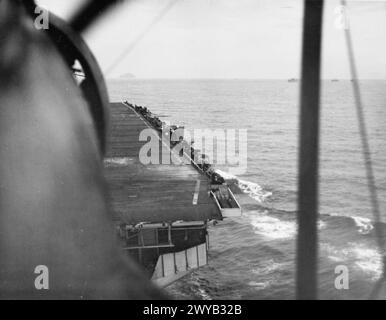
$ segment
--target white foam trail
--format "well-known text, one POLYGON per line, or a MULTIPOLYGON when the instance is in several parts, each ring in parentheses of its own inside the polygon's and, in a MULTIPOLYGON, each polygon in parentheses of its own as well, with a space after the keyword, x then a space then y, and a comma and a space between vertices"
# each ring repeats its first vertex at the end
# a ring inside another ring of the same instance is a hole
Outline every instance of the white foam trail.
POLYGON ((110 165, 124 166, 129 164, 132 159, 131 159, 127 157, 117 157, 113 158, 106 158, 104 161, 105 164, 110 165))
POLYGON ((268 216, 265 211, 264 213, 260 213, 251 215, 249 213, 250 222, 253 227, 256 234, 262 235, 267 238, 272 239, 282 239, 293 238, 297 231, 297 224, 293 221, 287 221, 281 220, 277 218, 268 216))
POLYGON ((205 300, 212 300, 212 298, 206 293, 204 289, 200 288, 198 288, 199 293, 202 299, 205 300))
POLYGON ((252 272, 256 274, 261 276, 270 274, 275 271, 276 271, 281 268, 284 269, 287 265, 287 263, 279 263, 274 261, 274 259, 270 259, 266 261, 265 261, 264 265, 258 267, 252 270, 252 272))
POLYGON ((322 247, 323 250, 327 251, 327 257, 332 260, 336 262, 345 263, 352 263, 358 268, 368 274, 372 276, 373 281, 379 279, 382 274, 382 257, 379 253, 377 249, 368 247, 365 244, 349 242, 345 248, 338 248, 330 244, 323 244, 322 247))
POLYGON ((320 230, 325 229, 327 224, 325 224, 327 223, 321 220, 318 220, 318 229, 320 230))
POLYGON ((233 175, 230 173, 217 169, 216 168, 215 172, 222 176, 225 180, 230 180, 234 179, 238 180, 238 178, 234 175, 233 175))
POLYGON ((259 203, 263 203, 268 197, 272 196, 272 193, 268 191, 265 191, 259 184, 252 182, 244 180, 239 179, 238 177, 230 173, 222 171, 223 170, 216 169, 215 171, 219 174, 226 180, 235 180, 238 186, 243 192, 247 194, 252 198, 259 202, 259 203))
POLYGON ((323 250, 325 250, 327 253, 327 257, 331 260, 338 262, 344 261, 347 257, 348 253, 348 249, 339 249, 327 243, 323 243, 321 246, 323 250))
POLYGON ((254 287, 256 290, 260 290, 265 289, 271 285, 275 280, 276 276, 275 273, 279 271, 280 270, 287 270, 290 263, 286 262, 275 262, 274 259, 270 259, 266 261, 265 261, 263 265, 259 266, 256 268, 252 269, 252 273, 256 274, 258 278, 259 279, 263 278, 267 275, 270 279, 262 282, 252 281, 248 282, 248 286, 254 287))
POLYGON ((361 217, 353 216, 352 217, 352 218, 358 228, 358 232, 362 234, 366 234, 370 233, 373 229, 374 227, 370 219, 361 217))
POLYGON ((373 280, 376 280, 380 278, 382 274, 382 257, 377 250, 373 248, 369 248, 362 245, 360 246, 356 246, 353 248, 353 252, 356 256, 358 260, 355 264, 364 271, 373 275, 373 280))
POLYGON ((367 218, 356 216, 343 215, 339 214, 331 213, 330 216, 339 217, 345 217, 353 219, 358 229, 358 232, 361 234, 367 234, 371 232, 374 228, 374 227, 371 220, 367 218))
POLYGON ((238 185, 243 192, 247 194, 252 198, 261 203, 263 203, 268 197, 272 196, 272 192, 264 191, 262 187, 256 183, 238 179, 238 185))
MULTIPOLYGON (((297 224, 295 220, 291 221, 286 220, 282 220, 276 217, 269 216, 267 209, 263 212, 259 211, 250 211, 245 214, 250 218, 250 222, 253 227, 256 234, 262 235, 267 238, 272 239, 287 239, 294 238, 297 233, 297 224)), ((318 229, 320 230, 326 228, 326 223, 320 220, 318 222, 318 229)))
POLYGON ((271 281, 261 282, 250 281, 249 283, 248 281, 248 286, 253 287, 258 290, 262 290, 267 288, 267 287, 271 285, 271 281))

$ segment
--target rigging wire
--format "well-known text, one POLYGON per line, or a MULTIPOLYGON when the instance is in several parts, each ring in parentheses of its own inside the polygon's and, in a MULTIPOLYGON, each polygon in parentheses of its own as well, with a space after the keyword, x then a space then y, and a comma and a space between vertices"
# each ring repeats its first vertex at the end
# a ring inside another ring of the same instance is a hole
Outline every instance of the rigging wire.
MULTIPOLYGON (((345 32, 345 36, 349 59, 349 63, 352 81, 355 105, 356 109, 363 156, 365 165, 366 175, 374 221, 374 229, 379 252, 382 257, 382 275, 374 287, 370 295, 369 299, 375 299, 378 295, 382 287, 383 282, 385 281, 386 269, 386 257, 384 253, 385 244, 385 240, 383 236, 381 221, 381 216, 375 179, 367 130, 361 95, 360 88, 359 88, 356 65, 353 50, 351 34, 349 27, 346 25, 345 32)), ((347 5, 346 0, 341 0, 341 5, 346 8, 347 5)))
POLYGON ((107 75, 113 71, 117 66, 136 46, 144 37, 168 12, 179 0, 171 0, 157 15, 143 31, 125 48, 122 52, 111 64, 105 71, 105 75, 107 75))

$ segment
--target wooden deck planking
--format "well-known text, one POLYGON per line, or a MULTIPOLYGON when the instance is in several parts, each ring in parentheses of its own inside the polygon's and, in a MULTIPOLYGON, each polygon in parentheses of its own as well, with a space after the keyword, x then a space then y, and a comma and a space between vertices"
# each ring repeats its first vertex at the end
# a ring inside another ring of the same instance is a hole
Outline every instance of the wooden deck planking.
MULTIPOLYGON (((116 219, 129 224, 143 222, 164 222, 180 220, 189 221, 197 221, 220 217, 212 199, 208 196, 209 186, 207 177, 201 174, 191 164, 155 164, 143 165, 139 160, 139 150, 147 141, 139 141, 139 133, 148 127, 142 118, 131 109, 121 103, 110 103, 111 117, 110 137, 108 145, 107 158, 125 158, 127 165, 120 165, 105 161, 105 174, 108 184, 112 210, 116 219), (197 180, 201 180, 197 204, 193 205, 193 201, 197 180)), ((158 136, 158 132, 152 128, 154 134, 158 136)), ((162 146, 160 141, 159 146, 162 153, 162 146)))

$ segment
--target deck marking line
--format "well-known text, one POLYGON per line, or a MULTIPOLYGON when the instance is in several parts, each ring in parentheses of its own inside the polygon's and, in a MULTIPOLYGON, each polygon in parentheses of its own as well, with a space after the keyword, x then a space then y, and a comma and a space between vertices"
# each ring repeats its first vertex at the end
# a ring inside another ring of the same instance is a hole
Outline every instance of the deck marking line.
POLYGON ((200 180, 197 180, 196 183, 195 190, 193 198, 193 205, 197 205, 199 192, 200 184, 200 180))

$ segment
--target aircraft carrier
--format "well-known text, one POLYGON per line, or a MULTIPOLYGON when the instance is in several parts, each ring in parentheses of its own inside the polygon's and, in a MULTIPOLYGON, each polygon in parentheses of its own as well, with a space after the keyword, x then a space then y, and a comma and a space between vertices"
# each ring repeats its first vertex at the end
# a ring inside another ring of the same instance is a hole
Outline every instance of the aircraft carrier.
POLYGON ((190 161, 180 163, 171 161, 170 165, 161 162, 164 156, 178 157, 165 142, 165 125, 145 108, 125 103, 110 103, 110 116, 111 126, 105 163, 105 174, 109 187, 110 201, 118 234, 122 244, 122 249, 143 266, 152 280, 162 286, 168 285, 191 271, 208 263, 208 236, 207 231, 208 221, 221 220, 231 212, 234 216, 241 214, 241 208, 226 184, 214 171, 210 169, 211 165, 192 158, 192 153, 183 155, 190 161), (159 144, 155 150, 160 150, 156 156, 158 163, 143 164, 140 159, 140 150, 148 141, 140 141, 140 133, 149 128, 159 144), (226 197, 219 196, 218 188, 226 189, 226 197))

